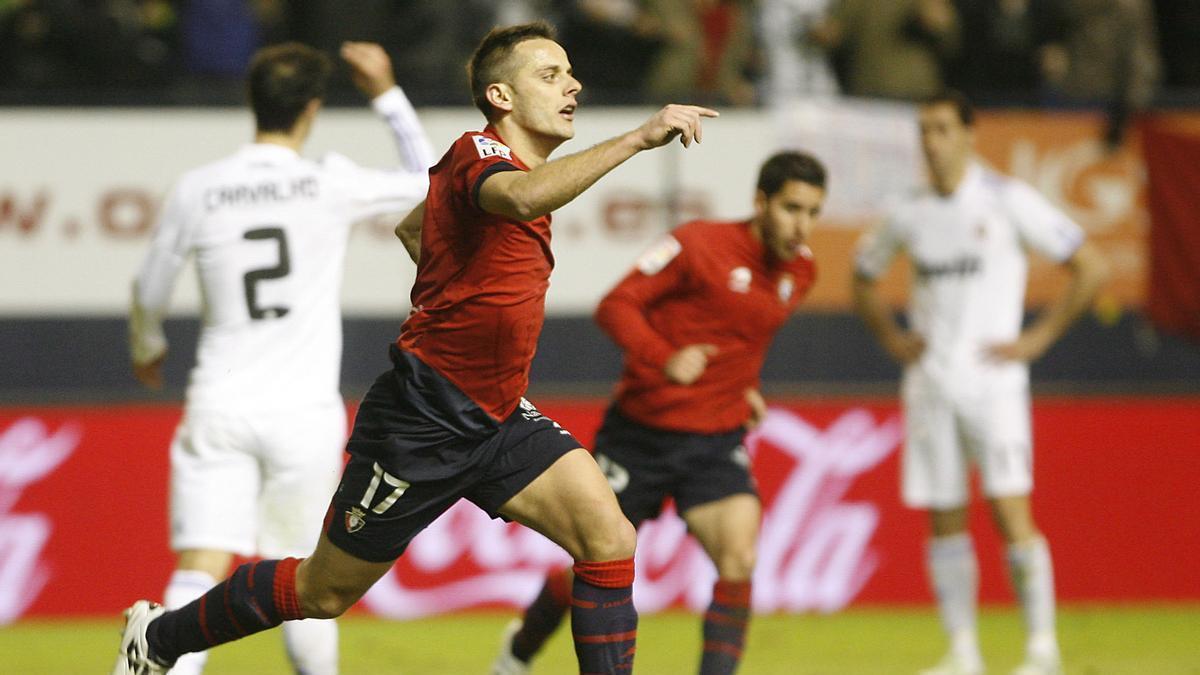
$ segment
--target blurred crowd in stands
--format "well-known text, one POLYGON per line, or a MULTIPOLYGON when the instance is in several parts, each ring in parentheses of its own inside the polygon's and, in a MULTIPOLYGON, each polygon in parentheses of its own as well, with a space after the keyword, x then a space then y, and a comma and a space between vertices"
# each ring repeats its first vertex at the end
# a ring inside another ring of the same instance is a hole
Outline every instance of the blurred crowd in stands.
MULTIPOLYGON (((240 80, 251 53, 261 45, 295 39, 331 51, 344 39, 379 41, 393 54, 399 80, 417 105, 469 105, 463 65, 478 38, 492 26, 544 17, 556 25, 590 103, 624 104, 684 101, 746 106, 839 95, 916 100, 949 84, 990 105, 1105 106, 1118 115, 1153 102, 1200 106, 1200 0, 0 0, 0 104, 232 104, 241 100, 240 80)), ((337 92, 349 99, 349 81, 337 92)))

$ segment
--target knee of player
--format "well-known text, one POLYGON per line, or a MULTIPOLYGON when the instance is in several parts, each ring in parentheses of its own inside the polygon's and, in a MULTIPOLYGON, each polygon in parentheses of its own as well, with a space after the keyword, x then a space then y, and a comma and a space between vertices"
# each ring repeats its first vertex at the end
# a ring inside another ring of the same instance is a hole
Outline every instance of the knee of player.
POLYGON ((756 553, 753 546, 746 546, 731 549, 723 552, 715 562, 719 576, 722 580, 741 582, 751 580, 756 562, 756 553))
POLYGON ((359 595, 326 588, 324 589, 312 589, 301 598, 302 609, 304 618, 327 619, 337 618, 347 611, 359 599, 359 595))
POLYGON ((596 528, 582 538, 580 549, 575 556, 578 560, 595 561, 620 560, 633 557, 636 546, 636 531, 632 524, 622 515, 606 523, 601 527, 596 528))

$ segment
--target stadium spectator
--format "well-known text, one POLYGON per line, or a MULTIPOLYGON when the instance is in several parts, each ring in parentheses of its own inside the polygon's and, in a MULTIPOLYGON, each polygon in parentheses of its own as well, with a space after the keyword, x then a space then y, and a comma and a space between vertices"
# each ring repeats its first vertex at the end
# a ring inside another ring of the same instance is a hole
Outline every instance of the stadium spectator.
POLYGON ((646 94, 651 101, 685 99, 708 100, 743 105, 753 104, 756 96, 753 80, 748 74, 752 68, 753 48, 753 5, 746 0, 646 0, 647 11, 654 17, 654 23, 662 27, 662 44, 651 61, 646 77, 646 94))
POLYGON ((1200 90, 1200 4, 1192 0, 1159 0, 1153 4, 1163 66, 1163 85, 1192 91, 1200 90))
POLYGON ((813 38, 831 52, 843 71, 843 90, 849 95, 917 100, 935 93, 944 86, 944 69, 948 61, 955 57, 961 47, 961 29, 957 13, 950 0, 893 0, 886 2, 871 0, 833 0, 826 18, 809 33, 813 38))
POLYGON ((1041 0, 957 0, 956 5, 962 22, 963 42, 971 47, 961 50, 954 64, 952 78, 956 86, 979 103, 991 101, 1002 104, 1034 104, 1040 102, 1047 75, 1055 71, 1063 37, 1064 23, 1058 3, 1041 0))
MULTIPOLYGON (((359 219, 410 210, 424 195, 433 152, 412 108, 394 80, 388 55, 377 44, 348 42, 341 50, 359 86, 391 128, 406 165, 402 171, 361 169, 337 154, 318 164, 298 156, 319 111, 331 68, 328 57, 309 47, 291 43, 258 52, 249 69, 248 89, 257 124, 254 141, 227 158, 185 174, 168 198, 149 252, 135 282, 130 335, 134 373, 146 386, 159 387, 167 347, 161 324, 175 280, 188 256, 195 258, 206 303, 201 336, 187 394, 185 414, 171 445, 171 545, 178 563, 163 596, 166 607, 176 609, 202 596, 228 573, 234 556, 304 556, 316 543, 327 497, 336 485, 346 431, 345 409, 338 387, 342 342, 339 298, 344 254, 351 224, 359 219)), ((337 627, 333 621, 300 621, 287 624, 283 631, 288 653, 298 673, 337 673, 337 627)), ((180 657, 172 673, 195 675, 204 667, 205 651, 180 657)))
POLYGON ((907 433, 902 464, 903 500, 908 506, 928 510, 932 532, 928 547, 928 569, 950 645, 948 655, 927 675, 970 675, 984 672, 976 634, 977 561, 967 526, 968 474, 973 465, 1006 545, 1013 584, 1023 609, 1028 639, 1020 675, 1043 675, 1062 672, 1055 630, 1055 599, 1050 551, 1032 516, 1029 498, 1033 483, 1028 364, 1045 352, 1086 308, 1105 277, 1106 264, 1080 228, 1028 185, 989 170, 973 158, 973 111, 966 97, 951 92, 928 99, 919 110, 920 138, 931 187, 891 207, 880 227, 862 242, 856 261, 855 307, 888 353, 905 367, 901 392, 907 433), (1063 264, 1072 275, 1068 290, 1022 330, 1027 247, 1063 264), (914 270, 908 329, 900 328, 880 299, 875 283, 902 248, 907 254, 914 270))
POLYGON ((549 245, 550 212, 575 198, 613 168, 637 154, 679 139, 686 147, 701 137, 701 119, 718 113, 693 106, 666 106, 637 128, 576 154, 547 162, 549 154, 575 134, 573 124, 580 85, 547 23, 534 23, 494 29, 482 40, 468 68, 473 100, 489 122, 484 131, 463 133, 431 171, 427 197, 395 229, 418 268, 412 294, 413 308, 390 352, 394 367, 378 377, 361 404, 347 448, 349 458, 316 549, 307 559, 289 558, 246 564, 196 601, 172 612, 142 599, 129 608, 115 673, 161 673, 182 654, 202 650, 300 618, 332 618, 342 614, 391 568, 413 537, 463 496, 491 515, 522 522, 558 543, 575 558, 572 621, 581 672, 612 673, 631 669, 638 618, 631 599, 635 534, 596 463, 574 438, 523 398, 533 354, 544 318, 544 300, 553 261, 549 245))
POLYGON ((763 0, 759 3, 758 22, 764 60, 762 88, 767 102, 782 102, 801 98, 828 97, 838 93, 839 87, 828 54, 813 38, 812 31, 824 18, 831 0, 763 0))
POLYGON ((184 2, 180 11, 180 28, 183 66, 188 74, 233 79, 241 79, 254 53, 261 45, 271 43, 270 37, 286 22, 285 8, 280 0, 208 0, 204 2, 184 2))
POLYGON ((36 89, 84 89, 102 93, 105 87, 163 86, 174 67, 174 39, 175 17, 170 5, 162 0, 87 2, 79 0, 26 0, 4 6, 0 14, 0 77, 8 86, 36 89))
POLYGON ((335 2, 324 3, 325 13, 309 15, 306 31, 317 41, 327 39, 328 30, 325 26, 330 19, 337 20, 349 36, 357 30, 378 31, 381 39, 396 59, 398 77, 407 84, 411 81, 420 93, 419 103, 445 105, 470 105, 470 97, 461 85, 462 65, 469 59, 472 47, 494 24, 494 7, 486 0, 464 0, 460 2, 380 2, 381 18, 372 21, 370 26, 362 24, 362 17, 348 18, 343 3, 335 2))
POLYGON ((577 75, 588 82, 588 100, 607 104, 640 102, 643 98, 647 71, 662 43, 664 27, 642 0, 568 0, 561 4, 559 24, 564 45, 573 56, 572 61, 577 75))
MULTIPOLYGON (((736 672, 745 646, 761 508, 743 439, 748 428, 756 426, 767 413, 759 388, 759 372, 772 338, 800 303, 815 279, 815 263, 806 244, 825 199, 825 168, 810 155, 786 151, 769 158, 760 169, 751 219, 733 222, 695 221, 682 225, 642 255, 628 275, 600 302, 595 319, 625 352, 624 373, 596 438, 595 457, 616 493, 622 510, 635 526, 659 515, 668 497, 716 566, 718 576, 704 621, 700 675, 727 675, 736 672)), ((492 671, 492 675, 525 675, 530 661, 562 619, 568 607, 568 570, 552 574, 521 620, 513 621, 492 671)))
POLYGON ((1158 84, 1160 65, 1152 8, 1149 0, 1060 0, 1065 24, 1064 39, 1056 67, 1048 74, 1050 83, 1062 102, 1087 105, 1105 105, 1109 108, 1110 121, 1106 135, 1109 145, 1120 143, 1129 115, 1151 103, 1158 84))

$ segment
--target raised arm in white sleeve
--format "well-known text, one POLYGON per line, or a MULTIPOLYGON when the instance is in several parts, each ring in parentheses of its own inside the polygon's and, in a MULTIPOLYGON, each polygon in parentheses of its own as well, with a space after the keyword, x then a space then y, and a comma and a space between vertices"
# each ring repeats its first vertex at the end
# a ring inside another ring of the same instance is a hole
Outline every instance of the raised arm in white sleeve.
POLYGON ((350 221, 355 221, 386 215, 401 215, 408 212, 425 198, 428 188, 428 168, 434 161, 432 147, 411 105, 400 88, 394 86, 372 100, 372 106, 388 123, 403 161, 403 168, 385 170, 362 167, 339 153, 329 153, 321 160, 324 166, 339 177, 340 189, 347 197, 350 221))
POLYGON ((434 150, 423 128, 411 103, 399 86, 394 86, 371 101, 372 108, 388 123, 405 167, 410 172, 426 172, 435 161, 434 150))

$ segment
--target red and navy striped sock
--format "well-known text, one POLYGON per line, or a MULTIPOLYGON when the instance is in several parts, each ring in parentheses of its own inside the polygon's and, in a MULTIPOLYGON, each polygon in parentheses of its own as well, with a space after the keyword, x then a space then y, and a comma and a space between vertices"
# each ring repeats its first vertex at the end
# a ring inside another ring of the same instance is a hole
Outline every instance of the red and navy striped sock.
POLYGON ((543 588, 532 604, 526 609, 520 630, 513 636, 511 649, 514 656, 527 664, 558 627, 571 604, 571 584, 569 571, 564 568, 547 575, 543 588))
POLYGON ((165 663, 173 663, 181 654, 202 651, 274 627, 286 620, 303 618, 295 590, 296 569, 300 561, 294 557, 281 560, 261 561, 240 565, 228 579, 214 587, 198 599, 179 609, 167 612, 151 622, 147 628, 147 639, 152 656, 165 663))
POLYGON ((736 672, 744 648, 745 636, 750 614, 751 583, 747 581, 738 582, 719 579, 714 585, 712 601, 704 617, 703 628, 703 654, 700 669, 700 675, 729 675, 736 672))
POLYGON ((572 588, 571 612, 575 649, 579 663, 581 675, 593 675, 631 672, 635 651, 638 617, 632 601, 632 586, 634 574, 633 557, 628 559, 602 562, 576 562, 573 569, 575 577, 572 588))

